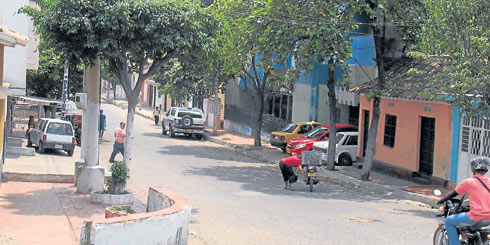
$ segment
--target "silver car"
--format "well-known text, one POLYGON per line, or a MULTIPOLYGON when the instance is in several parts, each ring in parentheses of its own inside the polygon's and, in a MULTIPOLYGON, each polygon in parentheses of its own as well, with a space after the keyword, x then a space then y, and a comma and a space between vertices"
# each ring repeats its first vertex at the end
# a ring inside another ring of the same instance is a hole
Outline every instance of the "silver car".
POLYGON ((38 150, 40 153, 44 153, 46 149, 53 149, 62 150, 66 151, 69 156, 72 156, 75 148, 76 141, 73 128, 71 123, 69 122, 58 119, 46 118, 40 118, 37 122, 34 128, 30 129, 27 134, 27 146, 30 147, 34 144, 38 146, 38 150))

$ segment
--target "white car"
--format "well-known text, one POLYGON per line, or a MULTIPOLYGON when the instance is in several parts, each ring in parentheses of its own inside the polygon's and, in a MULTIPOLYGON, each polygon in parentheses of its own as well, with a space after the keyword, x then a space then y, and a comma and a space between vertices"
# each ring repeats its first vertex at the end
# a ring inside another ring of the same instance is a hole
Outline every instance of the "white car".
POLYGON ((62 150, 66 151, 69 156, 72 156, 75 148, 76 141, 73 128, 70 122, 58 119, 46 118, 41 118, 36 122, 35 127, 30 129, 27 136, 27 146, 30 147, 34 144, 38 146, 38 150, 40 153, 44 153, 46 149, 55 149, 62 150))
MULTIPOLYGON (((347 166, 352 165, 352 162, 356 161, 357 152, 358 144, 358 132, 341 132, 337 133, 336 140, 336 144, 335 161, 337 164, 347 166)), ((315 142, 313 145, 313 150, 322 152, 322 161, 327 163, 327 155, 328 151, 329 141, 325 141, 315 142)))
POLYGON ((176 133, 181 133, 185 135, 195 135, 199 139, 203 138, 204 132, 204 126, 205 118, 203 113, 201 109, 195 108, 176 107, 172 107, 165 115, 162 121, 162 134, 165 135, 168 131, 170 137, 174 137, 176 133))

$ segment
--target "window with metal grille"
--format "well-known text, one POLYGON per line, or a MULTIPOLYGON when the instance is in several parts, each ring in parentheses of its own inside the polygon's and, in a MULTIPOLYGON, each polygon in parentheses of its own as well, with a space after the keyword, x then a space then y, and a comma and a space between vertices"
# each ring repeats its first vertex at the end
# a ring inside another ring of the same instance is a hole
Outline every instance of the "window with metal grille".
POLYGON ((385 123, 384 140, 384 145, 390 147, 394 147, 395 141, 396 123, 397 117, 393 115, 387 114, 386 115, 385 123))

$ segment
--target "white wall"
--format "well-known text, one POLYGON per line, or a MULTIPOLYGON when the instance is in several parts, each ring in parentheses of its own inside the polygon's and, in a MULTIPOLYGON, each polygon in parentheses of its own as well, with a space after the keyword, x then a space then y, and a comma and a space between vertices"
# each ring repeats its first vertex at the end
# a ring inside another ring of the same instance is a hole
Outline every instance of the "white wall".
POLYGON ((309 121, 310 100, 311 92, 311 86, 308 84, 300 84, 296 83, 295 86, 293 94, 292 115, 292 121, 295 122, 309 121))
MULTIPOLYGON (((10 89, 15 90, 15 93, 19 95, 25 95, 27 59, 27 47, 20 46, 16 46, 16 48, 5 47, 4 68, 4 82, 10 83, 10 89)), ((3 25, 25 36, 29 36, 29 18, 24 14, 17 14, 18 9, 29 4, 29 0, 0 0, 0 25, 3 25)))
POLYGON ((188 244, 189 228, 192 207, 189 201, 172 193, 170 197, 164 193, 160 192, 164 188, 156 188, 160 190, 150 188, 147 206, 147 213, 143 214, 131 214, 127 216, 98 220, 92 220, 92 226, 85 222, 82 228, 81 237, 81 244, 89 240, 91 244, 103 245, 106 244, 128 245, 135 244, 161 244, 184 245, 188 244))

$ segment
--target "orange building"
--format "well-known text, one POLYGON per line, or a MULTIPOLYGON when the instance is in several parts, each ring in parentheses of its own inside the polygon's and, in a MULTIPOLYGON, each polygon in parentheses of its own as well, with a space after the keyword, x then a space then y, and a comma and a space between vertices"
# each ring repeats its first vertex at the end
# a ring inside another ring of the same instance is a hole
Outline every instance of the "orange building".
MULTIPOLYGON (((385 93, 381 100, 380 107, 380 115, 378 127, 373 168, 388 171, 404 177, 423 179, 427 182, 441 184, 451 179, 451 173, 453 138, 453 117, 454 111, 450 104, 435 100, 430 100, 422 95, 424 92, 439 93, 439 89, 429 83, 440 70, 440 64, 431 64, 421 61, 404 60, 390 70, 387 74, 385 93), (414 67, 420 72, 408 72, 414 67)), ((359 136, 358 158, 363 159, 365 155, 368 127, 372 118, 372 101, 369 101, 364 93, 376 87, 377 80, 352 89, 361 93, 359 117, 359 136)))

